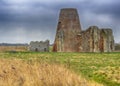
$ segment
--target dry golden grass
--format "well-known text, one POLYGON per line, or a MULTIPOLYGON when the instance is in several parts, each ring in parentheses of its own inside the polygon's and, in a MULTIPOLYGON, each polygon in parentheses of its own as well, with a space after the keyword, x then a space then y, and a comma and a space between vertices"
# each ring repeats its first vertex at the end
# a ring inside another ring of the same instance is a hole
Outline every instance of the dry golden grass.
POLYGON ((0 46, 0 52, 11 51, 26 51, 27 50, 27 46, 0 46))
POLYGON ((87 81, 83 78, 82 78, 73 72, 72 72, 63 66, 61 65, 53 64, 49 64, 44 62, 40 62, 42 63, 35 61, 37 60, 29 60, 29 61, 17 59, 0 59, 0 86, 103 86, 101 85, 100 85, 94 82, 87 81))

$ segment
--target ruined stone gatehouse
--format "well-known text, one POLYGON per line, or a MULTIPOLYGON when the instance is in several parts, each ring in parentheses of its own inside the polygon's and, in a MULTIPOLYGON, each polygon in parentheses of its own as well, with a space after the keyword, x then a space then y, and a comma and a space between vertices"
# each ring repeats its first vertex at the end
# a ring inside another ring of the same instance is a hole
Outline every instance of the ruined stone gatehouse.
POLYGON ((47 41, 39 41, 41 42, 37 41, 31 41, 29 47, 30 52, 31 51, 42 52, 49 52, 49 40, 45 40, 47 41))
POLYGON ((112 52, 114 49, 114 37, 112 31, 112 29, 106 28, 99 28, 96 26, 92 26, 87 29, 88 30, 82 31, 80 23, 79 18, 77 11, 77 9, 73 8, 63 8, 65 9, 61 9, 59 17, 59 21, 58 22, 56 35, 53 47, 53 51, 56 52, 112 52))

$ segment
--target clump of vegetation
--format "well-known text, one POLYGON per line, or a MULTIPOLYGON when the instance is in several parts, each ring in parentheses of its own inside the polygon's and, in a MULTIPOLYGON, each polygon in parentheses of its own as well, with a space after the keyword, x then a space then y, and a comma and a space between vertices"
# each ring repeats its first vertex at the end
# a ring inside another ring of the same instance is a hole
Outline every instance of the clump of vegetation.
POLYGON ((88 86, 93 86, 92 83, 88 82, 84 79, 79 76, 73 72, 64 67, 65 66, 54 64, 49 64, 45 62, 39 62, 33 59, 29 60, 13 59, 9 60, 11 59, 0 59, 0 86, 86 86, 90 85, 88 86))
POLYGON ((115 83, 120 83, 120 67, 115 67, 107 66, 109 67, 105 67, 101 69, 99 69, 99 70, 94 72, 95 75, 98 76, 102 76, 106 79, 110 81, 117 82, 115 83))

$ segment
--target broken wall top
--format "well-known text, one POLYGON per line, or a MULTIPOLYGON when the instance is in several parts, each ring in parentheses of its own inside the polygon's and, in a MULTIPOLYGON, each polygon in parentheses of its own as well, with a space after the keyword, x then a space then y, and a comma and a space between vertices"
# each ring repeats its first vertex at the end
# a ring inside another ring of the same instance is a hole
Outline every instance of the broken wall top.
POLYGON ((79 29, 81 32, 81 27, 79 19, 79 15, 78 14, 77 9, 73 8, 64 8, 60 10, 60 12, 58 24, 58 29, 70 29, 74 30, 75 29, 79 29))

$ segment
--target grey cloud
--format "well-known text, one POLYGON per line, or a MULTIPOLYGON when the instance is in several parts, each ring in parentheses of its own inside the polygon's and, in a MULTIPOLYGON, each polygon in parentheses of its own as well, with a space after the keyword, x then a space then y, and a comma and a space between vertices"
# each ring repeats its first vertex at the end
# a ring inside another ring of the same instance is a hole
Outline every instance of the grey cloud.
POLYGON ((120 5, 120 1, 118 0, 114 1, 114 0, 110 3, 101 3, 103 4, 96 3, 92 3, 88 5, 86 10, 88 10, 97 14, 106 14, 110 15, 114 17, 120 18, 119 14, 120 16, 120 9, 119 11, 120 5))
MULTIPOLYGON (((120 22, 120 20, 119 1, 110 0, 112 1, 109 3, 105 2, 102 0, 101 3, 96 1, 97 0, 93 0, 71 1, 63 1, 49 2, 45 1, 41 2, 34 0, 36 1, 31 0, 31 2, 21 3, 16 5, 15 3, 10 3, 4 2, 8 0, 3 0, 1 1, 0 2, 0 31, 1 35, 0 42, 2 42, 3 38, 7 38, 3 41, 7 40, 11 41, 9 40, 13 37, 14 41, 18 42, 23 39, 23 41, 29 42, 31 40, 39 40, 50 39, 52 44, 54 39, 56 28, 60 10, 62 8, 77 8, 79 13, 80 19, 83 29, 85 29, 89 27, 87 26, 93 25, 97 25, 101 27, 108 27, 113 28, 114 34, 115 32, 115 37, 118 38, 119 34, 118 35, 119 30, 120 26, 119 28, 118 22, 120 22), (100 17, 104 17, 107 16, 107 20, 102 20, 105 19, 100 17), (19 32, 23 35, 19 37, 20 34, 17 33, 17 31, 19 32), (20 30, 22 27, 23 31, 24 32, 20 32, 22 30, 20 30), (5 32, 4 33, 4 34, 1 33, 5 32), (19 39, 21 40, 16 40, 19 39), (13 35, 12 34, 13 32, 13 35), (16 36, 18 37, 15 37, 16 36)), ((116 39, 117 42, 120 41, 116 39)))

